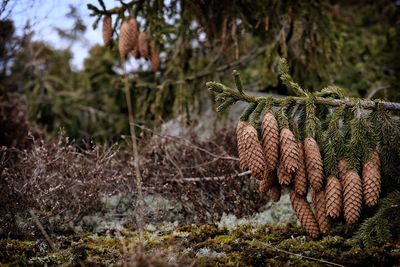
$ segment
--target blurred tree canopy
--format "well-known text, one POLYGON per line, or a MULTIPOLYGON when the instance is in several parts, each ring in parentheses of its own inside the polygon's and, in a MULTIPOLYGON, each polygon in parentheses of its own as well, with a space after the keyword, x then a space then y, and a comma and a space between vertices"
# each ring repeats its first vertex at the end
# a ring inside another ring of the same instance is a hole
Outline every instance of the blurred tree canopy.
MULTIPOLYGON (((247 90, 287 94, 285 87, 280 84, 278 77, 278 63, 281 56, 287 57, 293 77, 310 91, 333 84, 345 88, 350 95, 399 101, 400 45, 400 7, 388 0, 368 1, 294 1, 202 0, 198 1, 180 0, 169 1, 157 0, 123 2, 117 7, 109 9, 102 1, 93 1, 87 6, 92 12, 95 28, 105 14, 111 14, 115 25, 114 42, 110 48, 97 45, 92 47, 82 69, 76 70, 71 68, 72 53, 69 49, 57 50, 45 43, 31 40, 34 33, 30 32, 22 36, 16 36, 12 20, 0 20, 0 93, 17 92, 26 96, 31 118, 50 132, 57 132, 62 126, 69 135, 77 140, 93 138, 97 141, 114 141, 129 132, 122 89, 122 70, 116 46, 119 24, 125 16, 137 17, 141 31, 147 31, 161 52, 161 67, 157 73, 149 72, 148 62, 131 60, 129 76, 138 122, 151 126, 156 126, 168 119, 179 116, 187 122, 195 123, 196 115, 202 108, 209 97, 204 85, 208 80, 218 80, 226 84, 232 83, 230 72, 235 68, 240 70, 247 90)), ((86 28, 76 11, 72 9, 68 16, 76 21, 72 29, 57 29, 58 33, 72 42, 83 36, 86 28)))

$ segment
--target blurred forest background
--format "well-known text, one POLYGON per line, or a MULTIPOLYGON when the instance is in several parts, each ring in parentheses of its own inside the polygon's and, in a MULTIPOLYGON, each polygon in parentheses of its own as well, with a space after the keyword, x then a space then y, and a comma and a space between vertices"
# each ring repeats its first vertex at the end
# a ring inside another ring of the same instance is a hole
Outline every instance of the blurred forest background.
MULTIPOLYGON (((185 125, 195 125, 205 118, 200 115, 211 108, 211 99, 205 87, 205 82, 211 80, 232 84, 231 71, 235 68, 240 70, 247 90, 263 93, 288 94, 278 78, 277 64, 281 56, 287 57, 293 78, 310 91, 334 84, 344 88, 349 95, 399 101, 400 39, 400 13, 395 1, 384 0, 374 1, 266 1, 132 1, 121 5, 135 6, 134 12, 142 31, 148 31, 161 52, 161 67, 153 74, 145 60, 130 60, 129 76, 138 123, 152 129, 171 119, 177 119, 185 125)), ((35 37, 33 22, 27 22, 23 30, 16 31, 15 24, 12 19, 13 1, 2 1, 0 17, 0 90, 2 99, 16 96, 26 103, 29 120, 35 123, 48 133, 55 134, 64 129, 67 135, 78 143, 90 140, 102 143, 119 141, 121 137, 128 134, 127 111, 122 88, 121 64, 115 43, 110 48, 97 44, 90 48, 81 68, 72 67, 72 44, 81 40, 89 27, 75 6, 71 5, 66 18, 74 21, 72 28, 55 29, 62 41, 71 44, 65 49, 57 49, 35 37)), ((89 4, 94 15, 99 15, 102 8, 98 1, 89 4)), ((98 43, 101 39, 101 29, 98 29, 98 43)), ((118 1, 111 4, 118 6, 118 1)))

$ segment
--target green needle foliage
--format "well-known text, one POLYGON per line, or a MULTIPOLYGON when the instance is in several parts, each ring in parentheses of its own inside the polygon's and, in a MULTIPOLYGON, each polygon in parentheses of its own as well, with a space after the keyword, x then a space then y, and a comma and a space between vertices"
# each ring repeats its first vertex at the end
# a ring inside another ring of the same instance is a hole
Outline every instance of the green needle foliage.
POLYGON ((373 128, 371 123, 368 119, 361 115, 361 110, 356 106, 355 112, 357 112, 356 116, 349 123, 350 125, 351 137, 347 146, 346 157, 348 160, 348 168, 357 170, 361 172, 362 165, 369 157, 370 150, 375 147, 374 144, 375 144, 373 128))

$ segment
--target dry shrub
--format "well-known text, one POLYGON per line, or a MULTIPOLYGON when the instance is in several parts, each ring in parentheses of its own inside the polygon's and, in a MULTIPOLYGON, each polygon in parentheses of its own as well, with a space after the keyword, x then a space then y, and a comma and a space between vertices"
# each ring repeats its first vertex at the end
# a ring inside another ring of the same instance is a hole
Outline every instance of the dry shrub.
MULTIPOLYGON (((127 168, 123 166, 116 159, 116 147, 106 148, 98 146, 82 151, 69 144, 61 137, 58 142, 34 141, 30 150, 23 150, 2 148, 0 162, 2 169, 0 189, 3 193, 0 197, 0 224, 4 230, 17 230, 16 217, 27 218, 30 209, 34 210, 37 216, 45 223, 49 217, 63 219, 69 218, 70 222, 78 222, 82 216, 101 210, 100 199, 102 194, 112 193, 124 187, 126 183, 126 176, 127 168)), ((58 223, 67 223, 63 221, 58 223)))
POLYGON ((183 206, 187 223, 193 222, 193 216, 200 222, 210 221, 210 218, 218 218, 224 213, 232 213, 238 216, 251 215, 267 202, 268 198, 257 192, 259 183, 248 175, 241 177, 235 176, 241 172, 236 145, 236 137, 234 129, 224 129, 215 135, 214 139, 207 141, 199 141, 194 134, 190 139, 171 137, 165 138, 161 137, 155 138, 140 151, 144 156, 142 167, 145 188, 154 192, 161 192, 181 201, 182 203, 189 202, 195 204, 192 206, 183 206), (191 181, 186 178, 198 178, 191 181), (216 176, 222 179, 211 179, 216 176))
MULTIPOLYGON (((19 218, 30 219, 29 210, 33 210, 50 233, 57 231, 69 225, 73 226, 80 222, 83 216, 106 211, 101 196, 116 194, 131 197, 130 186, 133 173, 133 158, 129 150, 118 151, 116 147, 95 146, 87 149, 80 149, 68 142, 66 138, 60 137, 59 141, 44 141, 34 140, 30 149, 2 148, 0 152, 0 167, 1 172, 0 189, 3 193, 0 197, 0 227, 3 231, 3 235, 20 232, 21 228, 16 219, 19 218)), ((267 202, 267 197, 257 193, 258 183, 248 175, 240 177, 235 176, 240 172, 233 130, 224 130, 213 140, 201 142, 193 136, 189 140, 178 138, 153 138, 140 146, 142 176, 144 177, 143 190, 145 195, 157 194, 183 206, 179 211, 180 223, 205 222, 217 219, 224 213, 232 213, 239 216, 252 214, 267 202), (191 180, 186 178, 196 178, 191 180)), ((155 212, 164 212, 160 206, 160 211, 148 210, 145 214, 145 222, 156 223, 165 219, 155 212)), ((26 230, 36 226, 32 223, 28 227, 22 228, 26 230)))

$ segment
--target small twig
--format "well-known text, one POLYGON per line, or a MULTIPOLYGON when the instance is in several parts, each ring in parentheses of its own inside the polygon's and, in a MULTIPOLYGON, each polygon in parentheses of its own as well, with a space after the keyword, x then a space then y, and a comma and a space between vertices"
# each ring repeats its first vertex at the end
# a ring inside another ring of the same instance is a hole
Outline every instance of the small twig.
POLYGON ((123 62, 124 75, 124 88, 127 106, 128 110, 128 115, 132 145, 132 150, 134 158, 134 167, 136 179, 132 181, 134 185, 136 182, 136 187, 138 202, 137 222, 139 226, 140 237, 143 241, 143 223, 144 201, 142 188, 143 184, 141 175, 138 149, 137 140, 135 129, 135 118, 133 110, 132 105, 129 80, 126 68, 125 62, 123 62))
POLYGON ((174 161, 168 151, 165 151, 166 155, 168 159, 174 166, 178 171, 181 178, 183 178, 183 174, 181 169, 178 164, 177 164, 175 160, 174 161))
POLYGON ((231 178, 237 178, 249 175, 251 175, 251 171, 247 171, 235 175, 229 176, 225 176, 207 177, 191 177, 179 179, 170 179, 166 180, 167 184, 169 182, 190 182, 209 181, 214 181, 225 180, 231 178))
POLYGON ((218 72, 222 72, 245 65, 251 61, 254 57, 262 53, 266 50, 266 46, 262 46, 264 47, 259 47, 255 48, 252 50, 247 54, 241 58, 228 64, 219 67, 215 69, 208 70, 202 73, 196 75, 190 76, 185 79, 187 81, 195 80, 215 73, 218 72))
POLYGON ((177 142, 186 146, 203 152, 211 156, 216 157, 220 159, 225 160, 239 161, 239 159, 235 157, 218 155, 198 146, 194 145, 193 143, 186 139, 182 137, 172 136, 168 136, 157 133, 154 131, 150 129, 145 126, 139 124, 135 124, 135 126, 143 130, 149 131, 151 133, 162 138, 176 142, 177 142))
POLYGON ((344 267, 346 266, 336 263, 325 260, 307 256, 297 253, 295 253, 278 248, 272 245, 267 243, 259 242, 261 244, 267 247, 277 251, 280 252, 291 255, 300 257, 306 259, 323 263, 334 266, 344 267))
POLYGON ((33 219, 36 225, 39 229, 47 241, 50 247, 54 252, 58 250, 57 249, 42 225, 39 220, 35 213, 34 214, 33 210, 29 210, 29 212, 33 219))

